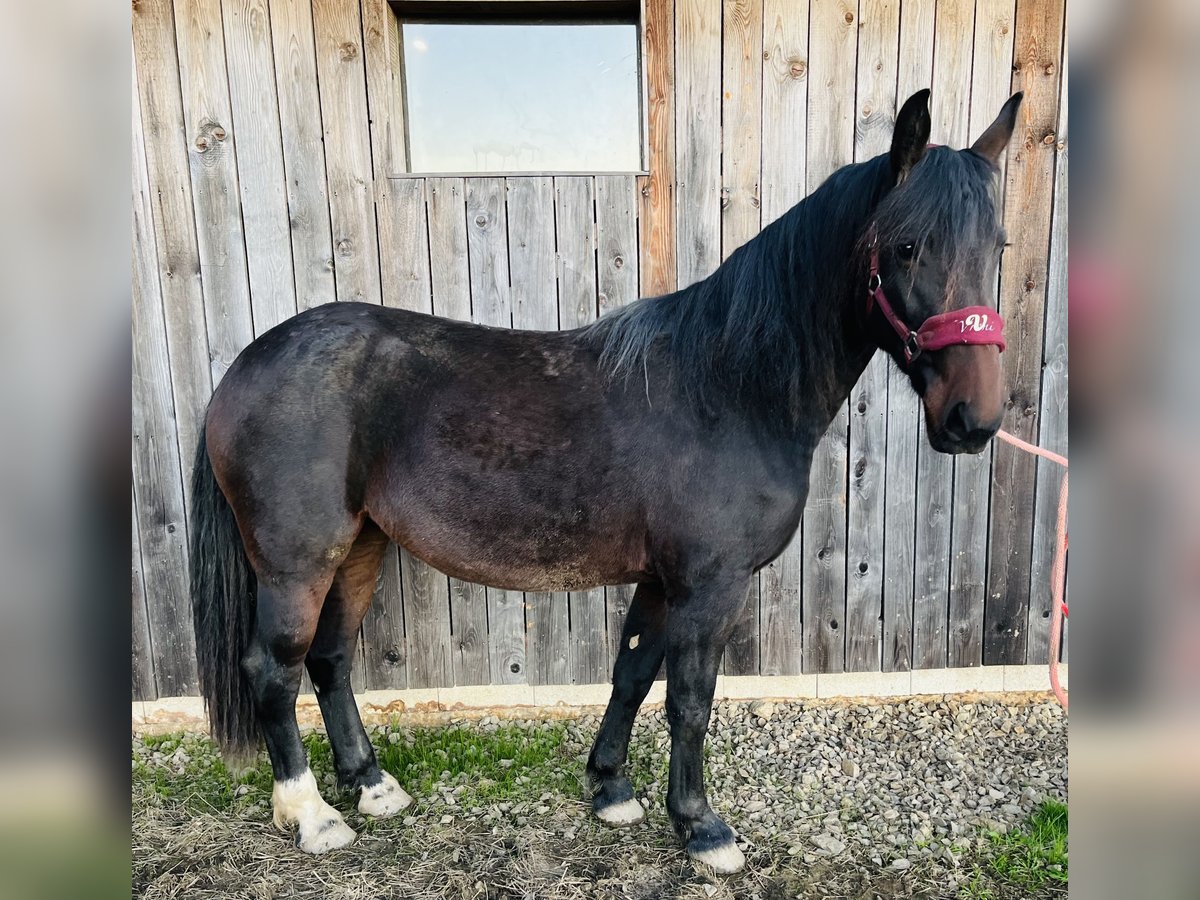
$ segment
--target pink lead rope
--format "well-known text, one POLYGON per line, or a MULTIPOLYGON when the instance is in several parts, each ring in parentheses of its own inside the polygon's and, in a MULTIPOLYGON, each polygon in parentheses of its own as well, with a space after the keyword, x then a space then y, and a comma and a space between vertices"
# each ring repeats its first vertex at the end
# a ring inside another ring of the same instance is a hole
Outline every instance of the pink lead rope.
MULTIPOLYGON (((1049 644, 1049 676, 1052 689, 1064 710, 1068 710, 1068 697, 1059 680, 1058 661, 1063 619, 1067 614, 1067 608, 1064 602, 1065 576, 1067 545, 1068 474, 1064 472, 1059 498, 1056 527, 1055 551, 1051 574, 1051 614, 1049 644)), ((1001 429, 995 436, 1024 451, 1041 457, 1067 468, 1068 464, 1067 458, 1024 441, 1001 429)))

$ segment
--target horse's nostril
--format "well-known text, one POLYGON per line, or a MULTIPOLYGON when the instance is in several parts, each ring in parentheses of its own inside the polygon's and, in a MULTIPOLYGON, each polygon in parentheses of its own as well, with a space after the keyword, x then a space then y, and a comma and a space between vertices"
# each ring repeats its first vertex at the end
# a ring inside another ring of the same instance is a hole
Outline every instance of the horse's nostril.
POLYGON ((955 441, 962 442, 976 429, 976 422, 966 402, 959 402, 952 407, 946 416, 943 425, 943 431, 955 441))

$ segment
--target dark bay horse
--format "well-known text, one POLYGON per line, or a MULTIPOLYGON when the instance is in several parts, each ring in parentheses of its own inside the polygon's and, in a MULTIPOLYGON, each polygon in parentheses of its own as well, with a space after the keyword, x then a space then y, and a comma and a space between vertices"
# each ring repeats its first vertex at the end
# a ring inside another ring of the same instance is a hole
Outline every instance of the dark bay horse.
POLYGON ((509 331, 359 303, 330 304, 306 311, 257 338, 235 361, 212 397, 193 471, 192 584, 199 671, 214 735, 227 751, 247 751, 264 735, 274 771, 274 818, 281 827, 297 827, 299 847, 314 854, 347 845, 355 834, 319 793, 306 759, 293 708, 305 666, 316 690, 342 784, 361 791, 360 812, 377 817, 397 813, 412 799, 377 763, 352 697, 349 674, 356 639, 389 538, 451 576, 512 590, 571 591, 606 584, 637 583, 613 674, 613 693, 587 765, 596 816, 612 825, 633 825, 644 814, 623 771, 634 716, 665 657, 671 750, 667 808, 689 855, 727 873, 744 864, 731 829, 711 811, 703 785, 702 754, 720 656, 745 603, 752 574, 781 553, 801 522, 814 447, 878 348, 899 363, 924 401, 930 444, 942 452, 979 452, 999 427, 1004 403, 996 312, 972 303, 991 304, 1003 237, 997 206, 997 165, 1014 131, 1019 94, 968 151, 929 146, 928 91, 921 91, 899 112, 889 154, 841 169, 703 281, 673 294, 638 302, 583 329, 556 333, 509 331))

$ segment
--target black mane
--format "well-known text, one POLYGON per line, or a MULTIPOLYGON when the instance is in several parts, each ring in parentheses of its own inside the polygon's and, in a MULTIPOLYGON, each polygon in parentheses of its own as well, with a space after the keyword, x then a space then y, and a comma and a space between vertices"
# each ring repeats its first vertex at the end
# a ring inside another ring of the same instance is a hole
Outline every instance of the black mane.
POLYGON ((869 224, 882 242, 904 239, 925 247, 933 241, 954 259, 976 245, 980 228, 995 221, 994 200, 990 187, 995 168, 974 154, 933 147, 895 192, 887 154, 837 170, 815 191, 741 247, 708 278, 673 293, 639 301, 598 320, 582 334, 601 348, 601 362, 612 378, 647 377, 647 361, 654 350, 667 355, 669 373, 703 409, 721 393, 739 402, 772 405, 795 402, 798 389, 810 397, 832 397, 849 362, 845 330, 857 320, 857 311, 848 307, 865 287, 869 224))

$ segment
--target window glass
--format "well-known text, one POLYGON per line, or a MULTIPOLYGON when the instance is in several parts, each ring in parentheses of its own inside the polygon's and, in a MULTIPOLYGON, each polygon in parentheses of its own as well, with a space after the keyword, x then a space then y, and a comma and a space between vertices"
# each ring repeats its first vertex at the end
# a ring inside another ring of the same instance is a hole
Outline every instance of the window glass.
POLYGON ((633 24, 403 24, 402 29, 404 89, 409 166, 412 172, 590 172, 641 170, 641 125, 637 26, 633 24))

